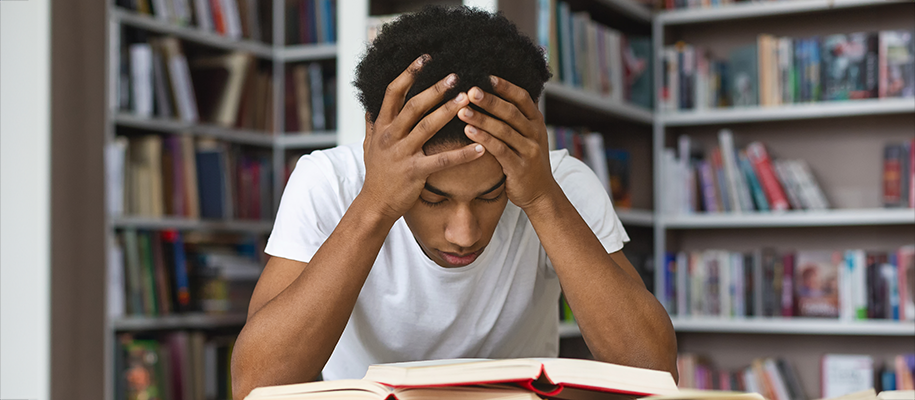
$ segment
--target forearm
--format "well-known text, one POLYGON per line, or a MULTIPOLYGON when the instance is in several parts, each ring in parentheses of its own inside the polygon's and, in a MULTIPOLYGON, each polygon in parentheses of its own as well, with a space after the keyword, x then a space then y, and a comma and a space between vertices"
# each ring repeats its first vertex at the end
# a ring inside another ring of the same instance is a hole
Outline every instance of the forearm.
POLYGON ((575 315, 585 341, 596 358, 604 361, 654 369, 669 371, 676 377, 676 338, 669 318, 662 306, 644 286, 634 269, 625 270, 614 261, 568 199, 560 191, 539 202, 526 211, 558 275, 566 298, 575 315))
POLYGON ((255 387, 313 380, 319 373, 331 355, 345 327, 360 292, 381 247, 394 221, 377 216, 365 206, 367 202, 357 197, 336 228, 296 279, 279 294, 250 316, 237 341, 232 359, 234 398, 241 399, 255 387))

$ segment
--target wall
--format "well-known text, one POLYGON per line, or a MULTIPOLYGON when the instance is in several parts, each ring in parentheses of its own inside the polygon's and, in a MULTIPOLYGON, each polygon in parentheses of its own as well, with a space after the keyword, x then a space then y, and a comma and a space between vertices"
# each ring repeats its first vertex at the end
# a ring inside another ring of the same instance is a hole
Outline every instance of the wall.
POLYGON ((48 399, 50 390, 50 102, 49 96, 50 76, 50 0, 31 0, 27 1, 0 1, 0 399, 48 399))

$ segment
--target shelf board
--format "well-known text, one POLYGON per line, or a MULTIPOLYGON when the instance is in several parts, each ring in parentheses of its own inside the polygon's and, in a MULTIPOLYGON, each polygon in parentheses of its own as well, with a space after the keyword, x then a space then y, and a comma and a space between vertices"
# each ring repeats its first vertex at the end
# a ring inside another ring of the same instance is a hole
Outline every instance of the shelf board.
POLYGON ((652 13, 648 7, 631 0, 600 0, 601 3, 623 14, 640 22, 651 23, 652 13))
POLYGON ((838 101, 831 101, 768 107, 750 107, 667 113, 658 113, 658 120, 667 126, 690 126, 753 122, 778 121, 858 116, 915 113, 915 98, 898 99, 873 99, 838 101))
POLYGON ((639 226, 650 227, 654 225, 654 214, 652 210, 629 209, 615 209, 616 213, 620 220, 624 225, 639 226))
POLYGON ((315 131, 313 132, 308 132, 288 133, 277 138, 279 145, 287 149, 309 149, 337 146, 337 135, 336 131, 315 131))
POLYGON ((253 233, 271 233, 273 226, 273 221, 246 221, 242 220, 236 221, 196 220, 172 217, 158 218, 134 217, 119 217, 112 220, 114 227, 119 228, 147 229, 154 230, 170 229, 204 231, 242 232, 253 233))
POLYGON ((337 45, 332 43, 330 44, 309 44, 288 46, 278 51, 279 59, 286 62, 293 62, 331 59, 337 56, 337 45))
POLYGON ((211 137, 228 142, 268 147, 272 147, 274 139, 272 134, 262 131, 227 128, 211 124, 189 123, 171 119, 140 117, 126 113, 119 113, 114 116, 114 122, 119 126, 163 132, 178 134, 189 133, 194 135, 211 137))
POLYGON ((229 327, 240 327, 244 325, 247 318, 245 314, 235 314, 213 315, 209 314, 195 313, 196 314, 173 315, 158 317, 139 317, 135 316, 123 317, 112 320, 112 327, 118 331, 134 331, 157 330, 182 329, 209 329, 229 327))
POLYGON ((609 97, 603 96, 576 88, 554 82, 547 82, 544 87, 544 95, 561 99, 566 102, 591 109, 609 115, 626 120, 651 125, 654 119, 651 111, 644 108, 611 100, 609 97))
POLYGON ((759 212, 745 213, 725 213, 666 216, 663 219, 665 227, 672 229, 714 228, 745 228, 768 227, 807 227, 830 226, 851 226, 898 225, 915 224, 915 209, 907 208, 898 209, 840 209, 816 211, 789 211, 778 213, 763 213, 759 212))
POLYGON ((729 319, 710 317, 673 317, 672 321, 676 332, 729 333, 764 334, 832 335, 902 336, 910 336, 915 337, 915 322, 910 321, 871 320, 857 321, 840 321, 836 319, 798 318, 763 318, 729 319))
POLYGON ((582 336, 581 335, 580 329, 576 322, 560 322, 559 327, 559 334, 560 338, 573 338, 582 336))
POLYGON ((788 1, 745 2, 712 8, 697 8, 662 11, 655 14, 657 22, 663 25, 681 25, 717 21, 743 19, 824 11, 835 9, 873 6, 887 4, 912 2, 912 0, 792 0, 788 1))
POLYGON ((188 41, 232 51, 241 51, 248 52, 261 57, 272 57, 274 53, 270 45, 246 39, 240 40, 220 35, 214 32, 205 31, 194 27, 182 26, 158 19, 150 15, 146 15, 122 9, 111 9, 111 15, 114 20, 122 24, 136 27, 156 32, 175 36, 188 41))

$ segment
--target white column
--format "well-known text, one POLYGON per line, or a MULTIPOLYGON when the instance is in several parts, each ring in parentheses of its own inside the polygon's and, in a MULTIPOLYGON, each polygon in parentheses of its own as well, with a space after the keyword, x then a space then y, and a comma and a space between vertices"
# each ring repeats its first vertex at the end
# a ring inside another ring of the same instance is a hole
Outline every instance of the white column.
POLYGON ((50 129, 50 0, 30 0, 26 1, 0 1, 0 118, 0 383, 0 398, 48 400, 50 395, 50 129))
POLYGON ((337 116, 338 145, 362 142, 364 135, 365 121, 363 108, 355 96, 355 89, 351 82, 354 80, 354 70, 360 58, 364 53, 367 41, 367 22, 369 11, 368 0, 338 0, 338 25, 337 88, 338 101, 337 116))

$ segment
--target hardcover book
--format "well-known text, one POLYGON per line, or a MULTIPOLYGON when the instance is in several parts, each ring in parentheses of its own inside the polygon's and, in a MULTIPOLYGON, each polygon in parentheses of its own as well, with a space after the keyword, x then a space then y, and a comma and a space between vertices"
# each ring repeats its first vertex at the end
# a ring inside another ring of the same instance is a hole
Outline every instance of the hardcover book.
POLYGON ((730 53, 730 71, 731 97, 733 106, 737 107, 742 106, 754 106, 759 104, 758 83, 759 78, 758 67, 758 59, 757 46, 753 44, 736 49, 730 53))

